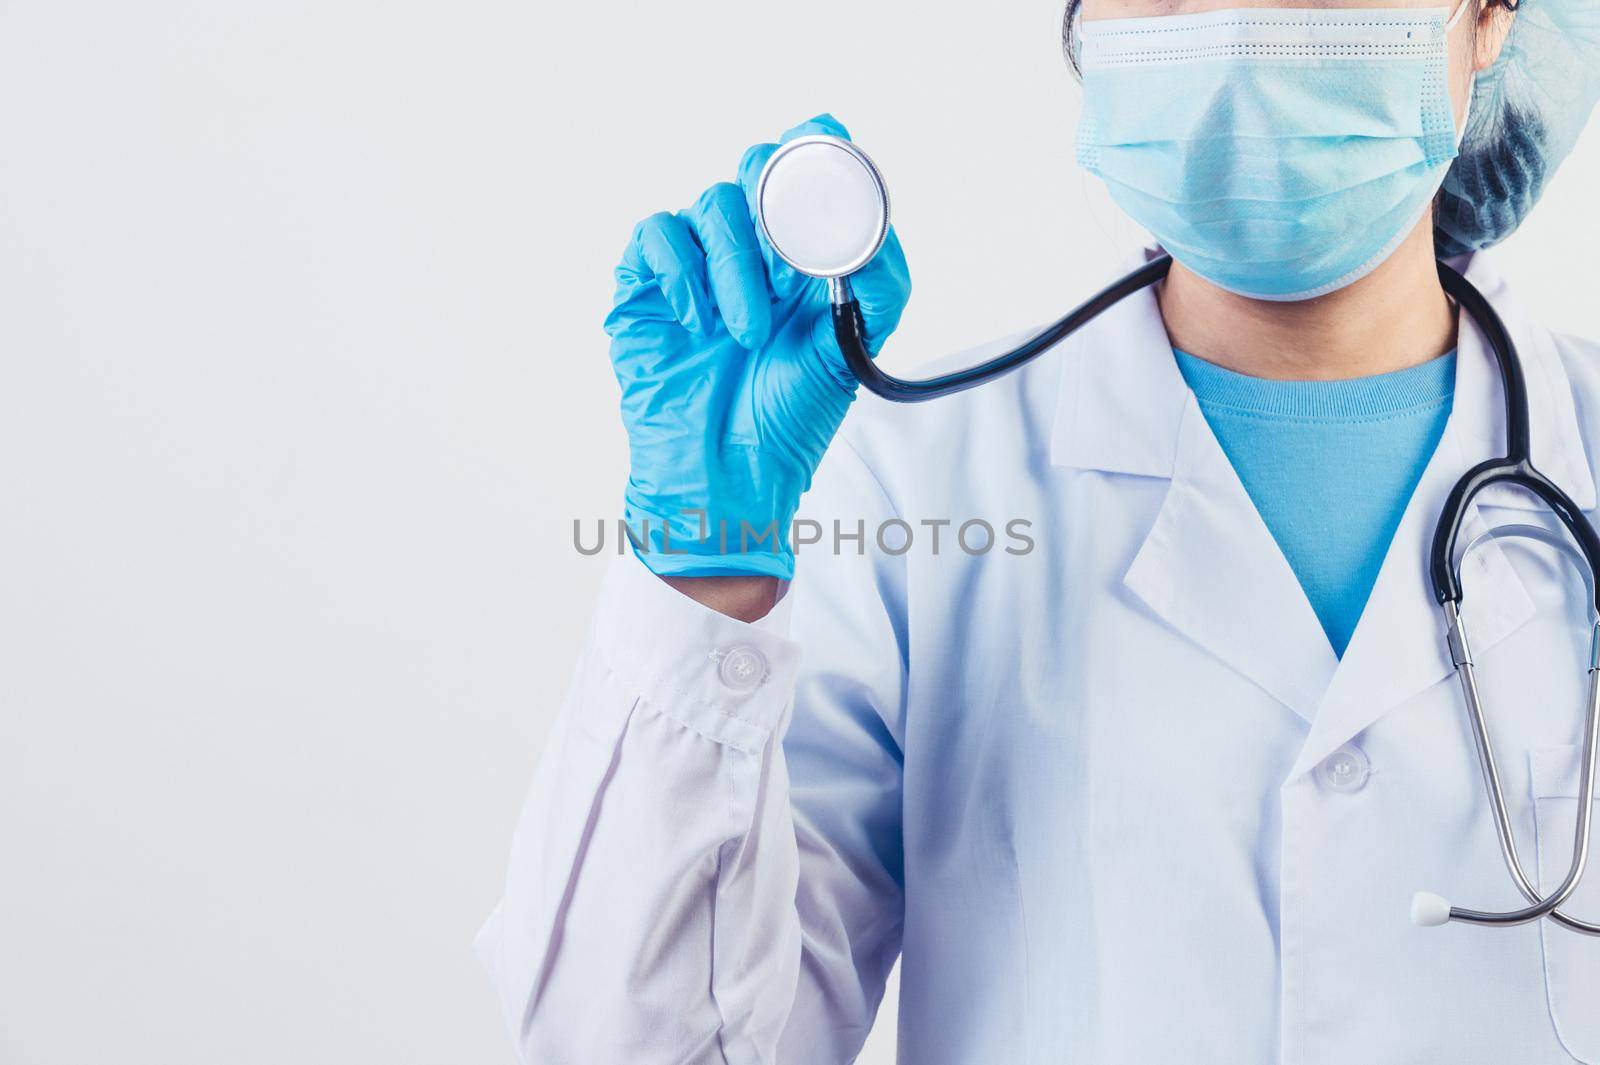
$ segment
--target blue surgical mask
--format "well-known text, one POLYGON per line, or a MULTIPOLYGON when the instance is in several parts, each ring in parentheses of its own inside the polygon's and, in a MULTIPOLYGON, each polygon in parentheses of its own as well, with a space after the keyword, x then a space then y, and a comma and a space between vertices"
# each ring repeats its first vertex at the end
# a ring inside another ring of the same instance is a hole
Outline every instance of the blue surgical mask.
POLYGON ((1469 2, 1457 9, 1248 9, 1083 23, 1081 38, 1085 103, 1078 143, 1079 163, 1105 181, 1115 201, 1185 267, 1224 289, 1255 298, 1282 301, 1308 299, 1340 289, 1367 275, 1395 251, 1429 210, 1461 142, 1450 97, 1447 37, 1469 2))

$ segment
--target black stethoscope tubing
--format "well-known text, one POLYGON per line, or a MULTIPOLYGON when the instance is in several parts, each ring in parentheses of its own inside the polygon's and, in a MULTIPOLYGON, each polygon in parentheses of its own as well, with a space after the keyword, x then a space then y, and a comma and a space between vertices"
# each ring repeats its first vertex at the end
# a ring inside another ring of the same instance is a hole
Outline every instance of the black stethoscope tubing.
MULTIPOLYGON (((1519 487, 1535 494, 1557 516, 1577 544, 1592 574, 1600 574, 1600 536, 1571 497, 1532 464, 1528 390, 1519 353, 1504 323, 1489 301, 1458 271, 1441 261, 1437 268, 1443 288, 1478 325, 1493 352, 1502 381, 1506 431, 1506 454, 1475 465, 1458 481, 1447 498, 1433 538, 1428 571, 1439 603, 1459 605, 1463 589, 1456 557, 1466 516, 1473 498, 1497 483, 1519 487)), ((869 351, 859 303, 842 287, 832 306, 835 335, 849 369, 867 390, 890 401, 904 403, 925 401, 969 389, 1016 370, 1049 350, 1128 297, 1166 278, 1173 263, 1163 254, 1110 285, 1024 343, 972 367, 925 379, 907 380, 878 369, 869 351)), ((1600 613, 1599 588, 1591 601, 1600 613)))

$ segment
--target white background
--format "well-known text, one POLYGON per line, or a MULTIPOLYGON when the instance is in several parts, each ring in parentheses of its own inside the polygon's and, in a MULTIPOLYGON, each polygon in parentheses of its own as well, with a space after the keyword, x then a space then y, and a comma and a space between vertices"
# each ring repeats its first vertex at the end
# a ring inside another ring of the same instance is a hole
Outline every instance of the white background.
MULTIPOLYGON (((0 945, 0 1059, 7 1065, 505 1063, 509 1046, 468 944, 493 900, 518 804, 580 642, 603 562, 574 554, 571 522, 617 514, 626 458, 600 324, 610 301, 610 271, 635 220, 732 177, 743 148, 823 109, 838 114, 887 171, 918 291, 887 361, 896 368, 1052 317, 1102 282, 1140 238, 1070 162, 1078 92, 1059 55, 1057 0, 574 3, 365 0, 0 2, 0 945)), ((1531 225, 1501 256, 1528 300, 1560 329, 1597 334, 1600 139, 1592 133, 1531 225)), ((863 1061, 892 1060, 886 1023, 863 1061)))

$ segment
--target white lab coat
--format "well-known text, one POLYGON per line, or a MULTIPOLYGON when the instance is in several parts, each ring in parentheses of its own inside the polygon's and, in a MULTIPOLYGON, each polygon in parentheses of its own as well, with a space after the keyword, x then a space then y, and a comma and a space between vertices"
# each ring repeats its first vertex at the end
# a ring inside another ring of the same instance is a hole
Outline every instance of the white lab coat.
MULTIPOLYGON (((1600 944, 1546 923, 1507 930, 1414 927, 1407 910, 1418 888, 1482 909, 1521 906, 1498 851, 1424 559, 1442 501, 1463 470, 1503 448, 1499 379, 1477 328, 1462 325, 1454 414, 1397 533, 1359 627, 1341 662, 1178 373, 1152 294, 1134 296, 1061 348, 1001 382, 923 407, 894 407, 863 396, 831 451, 801 514, 869 529, 866 551, 804 548, 791 592, 775 617, 751 627, 705 610, 624 558, 608 574, 590 640, 538 769, 512 854, 505 896, 478 943, 525 1061, 542 1065, 839 1065, 859 1053, 895 957, 902 957, 899 1056, 912 1065, 1447 1063, 1493 1065, 1600 1062, 1600 944), (923 521, 1031 521, 1032 552, 965 554, 947 527, 935 557, 923 521), (911 551, 893 556, 871 543, 876 525, 896 516, 919 533, 911 551)), ((1581 579, 1538 552, 1490 546, 1468 566, 1466 607, 1524 856, 1547 890, 1563 876, 1570 852, 1589 633, 1581 579)), ((1527 367, 1536 463, 1588 510, 1597 502, 1590 455, 1600 436, 1600 350, 1536 327, 1480 255, 1468 272, 1507 319, 1527 367)), ((1529 502, 1501 489, 1474 510, 1469 525, 1543 520, 1529 502)), ((1600 869, 1568 909, 1600 920, 1600 869)))

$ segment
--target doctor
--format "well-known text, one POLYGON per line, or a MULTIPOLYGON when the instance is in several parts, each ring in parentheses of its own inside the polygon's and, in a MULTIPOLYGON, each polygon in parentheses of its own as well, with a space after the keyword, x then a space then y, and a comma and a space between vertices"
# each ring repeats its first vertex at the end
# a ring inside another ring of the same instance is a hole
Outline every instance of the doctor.
MULTIPOLYGON (((514 842, 504 898, 478 941, 524 1061, 546 1065, 842 1065, 858 1055, 897 957, 902 960, 899 1055, 913 1065, 1383 1062, 1476 1065, 1600 1063, 1600 943, 1546 922, 1504 930, 1415 927, 1407 908, 1418 887, 1491 910, 1522 905, 1504 870, 1425 568, 1429 537, 1451 484, 1504 445, 1498 381, 1483 337, 1440 290, 1434 255, 1450 255, 1504 316, 1527 366, 1536 462, 1586 509, 1595 508, 1600 426, 1600 348, 1541 329, 1481 253, 1516 228, 1577 136, 1600 89, 1600 16, 1591 0, 1466 0, 1459 12, 1421 3, 1227 6, 1208 0, 1087 0, 1067 18, 1086 89, 1080 158, 1177 259, 1166 283, 1125 302, 1062 347, 998 383, 914 410, 861 400, 830 332, 824 286, 793 274, 757 237, 748 201, 770 143, 686 210, 641 222, 623 256, 609 330, 633 461, 625 504, 640 550, 614 565, 514 842), (823 536, 798 554, 763 534, 800 512, 823 536), (972 518, 1024 530, 1029 543, 955 535, 972 518)), ((1558 555, 1505 543, 1476 552, 1466 572, 1468 614, 1523 853, 1548 891, 1569 862, 1589 628, 1583 583, 1558 555)), ((891 336, 910 292, 904 256, 893 238, 855 283, 874 345, 891 336)), ((1467 531, 1544 520, 1533 502, 1505 491, 1476 505, 1467 531)), ((1563 909, 1600 921, 1600 873, 1563 909)), ((826 115, 789 132, 845 135, 826 115)))

